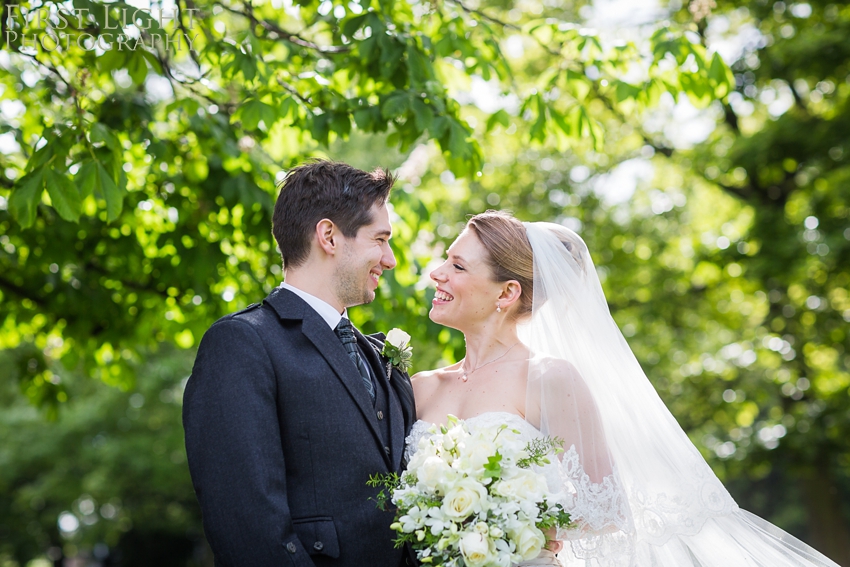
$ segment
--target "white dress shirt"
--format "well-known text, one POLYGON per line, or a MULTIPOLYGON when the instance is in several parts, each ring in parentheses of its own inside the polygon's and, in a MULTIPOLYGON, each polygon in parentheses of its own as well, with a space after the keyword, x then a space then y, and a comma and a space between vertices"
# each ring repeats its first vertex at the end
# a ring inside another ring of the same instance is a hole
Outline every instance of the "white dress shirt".
MULTIPOLYGON (((326 322, 334 332, 342 317, 347 317, 347 309, 341 314, 332 306, 323 300, 289 284, 282 282, 279 287, 290 291, 296 294, 311 306, 326 322)), ((364 365, 374 381, 376 375, 368 362, 364 365)), ((363 358, 362 351, 358 344, 358 350, 361 350, 361 358, 363 358)))
POLYGON ((341 314, 332 306, 323 300, 311 294, 284 282, 282 282, 279 287, 290 291, 296 294, 315 310, 326 322, 332 330, 336 328, 342 317, 347 316, 347 310, 341 314))

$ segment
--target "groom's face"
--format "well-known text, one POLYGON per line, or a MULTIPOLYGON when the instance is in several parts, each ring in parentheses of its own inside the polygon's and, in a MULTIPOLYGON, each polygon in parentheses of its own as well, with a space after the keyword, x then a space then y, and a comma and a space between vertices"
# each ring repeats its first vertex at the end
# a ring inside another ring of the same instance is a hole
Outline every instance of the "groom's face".
POLYGON ((334 274, 334 286, 337 296, 342 304, 347 307, 368 303, 374 300, 381 273, 395 267, 396 261, 389 245, 391 234, 391 228, 387 206, 385 205, 375 205, 372 210, 372 222, 361 227, 354 238, 347 238, 341 235, 342 243, 341 252, 334 274))

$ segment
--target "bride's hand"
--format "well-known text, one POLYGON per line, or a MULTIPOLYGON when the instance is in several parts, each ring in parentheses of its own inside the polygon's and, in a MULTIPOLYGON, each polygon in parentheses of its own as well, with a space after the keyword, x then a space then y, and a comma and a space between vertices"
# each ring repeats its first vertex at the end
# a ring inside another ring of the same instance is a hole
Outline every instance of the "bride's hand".
POLYGON ((550 528, 544 532, 546 537, 547 541, 545 548, 555 554, 559 553, 563 548, 563 542, 559 540, 555 539, 557 534, 556 528, 550 528))

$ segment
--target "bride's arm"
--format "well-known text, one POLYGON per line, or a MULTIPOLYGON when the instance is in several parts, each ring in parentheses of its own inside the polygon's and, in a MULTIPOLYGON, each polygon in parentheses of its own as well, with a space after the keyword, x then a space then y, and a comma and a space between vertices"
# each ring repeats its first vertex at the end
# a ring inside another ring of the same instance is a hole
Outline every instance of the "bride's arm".
POLYGON ((563 498, 563 504, 574 520, 574 527, 567 530, 559 530, 557 535, 562 539, 579 539, 590 536, 599 536, 620 531, 623 521, 623 506, 622 489, 619 485, 596 403, 582 377, 571 363, 560 360, 550 359, 530 373, 526 406, 531 423, 536 425, 544 435, 564 439, 564 452, 558 455, 558 461, 547 475, 551 490, 563 498))
POLYGON ((551 359, 543 363, 543 367, 530 373, 526 404, 528 420, 545 435, 562 439, 564 452, 559 454, 559 460, 563 461, 574 449, 581 467, 593 483, 600 483, 613 472, 613 466, 596 404, 583 378, 572 364, 564 360, 551 359))

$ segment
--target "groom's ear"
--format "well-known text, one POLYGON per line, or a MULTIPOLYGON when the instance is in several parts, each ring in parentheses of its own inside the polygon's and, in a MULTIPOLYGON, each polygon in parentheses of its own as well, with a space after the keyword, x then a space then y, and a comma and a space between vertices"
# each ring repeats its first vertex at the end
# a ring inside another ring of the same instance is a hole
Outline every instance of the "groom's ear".
POLYGON ((339 240, 340 231, 332 221, 328 219, 321 219, 316 226, 316 236, 319 247, 328 255, 334 255, 336 251, 339 240))
POLYGON ((509 280, 503 284, 503 288, 499 300, 502 308, 506 308, 517 302, 520 298, 522 291, 521 286, 517 280, 509 280))

